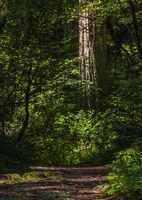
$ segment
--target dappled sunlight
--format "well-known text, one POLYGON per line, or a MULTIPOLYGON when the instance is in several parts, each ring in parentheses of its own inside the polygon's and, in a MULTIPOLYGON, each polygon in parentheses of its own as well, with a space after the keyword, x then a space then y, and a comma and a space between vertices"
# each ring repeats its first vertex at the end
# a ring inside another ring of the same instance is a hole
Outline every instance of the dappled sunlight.
MULTIPOLYGON (((104 173, 107 174, 107 169, 106 171, 104 167, 83 167, 80 166, 76 167, 31 167, 29 168, 33 170, 29 174, 31 175, 37 173, 37 178, 32 180, 32 179, 27 180, 21 179, 18 180, 20 181, 15 183, 9 181, 11 180, 7 180, 8 175, 4 174, 0 176, 2 181, 6 180, 5 184, 3 183, 0 184, 0 197, 10 196, 14 196, 17 194, 23 193, 30 197, 39 197, 43 196, 48 192, 56 194, 56 198, 58 199, 68 197, 72 197, 72 198, 85 200, 86 199, 96 198, 100 193, 102 189, 96 188, 100 185, 104 182, 105 182, 105 178, 104 173), (44 173, 45 174, 50 177, 43 177, 44 173), (55 177, 57 178, 58 176, 58 179, 54 179, 55 177)), ((12 173, 10 176, 12 177, 12 173)))

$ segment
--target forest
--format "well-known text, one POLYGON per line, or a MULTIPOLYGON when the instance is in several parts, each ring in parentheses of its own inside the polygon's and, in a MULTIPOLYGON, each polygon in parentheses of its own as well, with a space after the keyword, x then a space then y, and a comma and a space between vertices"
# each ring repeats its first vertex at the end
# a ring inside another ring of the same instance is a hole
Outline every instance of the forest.
POLYGON ((0 0, 0 200, 98 200, 142 200, 142 195, 142 4, 141 0, 11 0, 0 0))

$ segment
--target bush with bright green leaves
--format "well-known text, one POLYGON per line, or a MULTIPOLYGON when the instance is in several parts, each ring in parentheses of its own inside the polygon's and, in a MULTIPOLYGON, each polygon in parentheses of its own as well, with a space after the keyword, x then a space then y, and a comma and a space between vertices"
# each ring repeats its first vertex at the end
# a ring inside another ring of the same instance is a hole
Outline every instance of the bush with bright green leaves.
POLYGON ((59 114, 56 115, 55 120, 53 126, 53 133, 50 135, 44 137, 40 137, 36 144, 36 146, 39 150, 39 154, 38 156, 45 162, 47 162, 57 164, 76 164, 82 162, 84 162, 89 159, 89 158, 95 150, 96 152, 96 146, 92 138, 94 133, 94 127, 92 114, 91 112, 87 113, 83 112, 85 111, 81 111, 76 114, 70 113, 69 113, 65 115, 59 114))
POLYGON ((115 160, 109 166, 109 167, 111 170, 112 171, 107 178, 108 178, 109 183, 107 186, 107 194, 111 195, 116 194, 124 194, 131 198, 132 200, 134 196, 135 198, 133 199, 137 199, 142 198, 142 152, 140 152, 137 150, 133 148, 131 148, 124 151, 122 151, 118 153, 115 160))

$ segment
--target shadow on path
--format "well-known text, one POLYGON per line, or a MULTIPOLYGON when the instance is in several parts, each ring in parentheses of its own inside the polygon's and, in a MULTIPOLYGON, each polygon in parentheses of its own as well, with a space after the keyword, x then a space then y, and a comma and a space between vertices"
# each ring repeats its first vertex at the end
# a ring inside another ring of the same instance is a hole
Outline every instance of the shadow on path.
POLYGON ((56 194, 54 199, 62 200, 66 199, 71 200, 93 200, 97 199, 101 192, 101 189, 98 189, 98 186, 105 182, 105 176, 107 172, 106 168, 102 167, 91 167, 87 166, 89 167, 30 167, 30 170, 35 173, 38 174, 38 178, 33 180, 27 180, 29 181, 24 180, 20 182, 17 183, 1 182, 8 175, 0 175, 0 200, 4 197, 15 196, 18 194, 27 194, 25 195, 34 199, 38 199, 42 196, 48 192, 56 194), (46 172, 50 173, 54 173, 54 177, 43 177, 46 172))

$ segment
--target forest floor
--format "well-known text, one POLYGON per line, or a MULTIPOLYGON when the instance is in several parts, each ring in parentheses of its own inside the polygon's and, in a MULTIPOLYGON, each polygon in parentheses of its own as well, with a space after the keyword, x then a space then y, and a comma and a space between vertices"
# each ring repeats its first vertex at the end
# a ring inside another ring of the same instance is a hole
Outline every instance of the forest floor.
MULTIPOLYGON (((104 189, 101 187, 106 181, 106 176, 108 172, 105 167, 80 166, 76 167, 30 167, 30 171, 25 173, 21 171, 7 174, 0 174, 0 200, 4 199, 8 199, 9 197, 13 197, 23 195, 23 194, 33 199, 44 199, 73 200, 97 200, 104 189)), ((122 198, 114 197, 107 198, 102 198, 108 200, 119 200, 122 198)))

